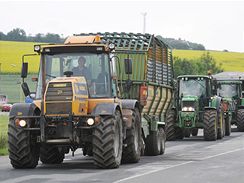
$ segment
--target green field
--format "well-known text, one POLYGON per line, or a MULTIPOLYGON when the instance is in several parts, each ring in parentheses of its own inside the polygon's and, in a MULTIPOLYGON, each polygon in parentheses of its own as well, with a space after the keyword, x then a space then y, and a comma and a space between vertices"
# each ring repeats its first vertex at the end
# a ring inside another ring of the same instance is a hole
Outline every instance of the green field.
MULTIPOLYGON (((21 63, 22 54, 33 53, 33 45, 38 43, 24 42, 23 42, 0 41, 0 73, 20 73, 21 63)), ((209 51, 212 57, 213 56, 214 57, 217 63, 222 63, 222 68, 223 66, 224 71, 244 71, 244 53, 232 52, 213 51, 209 51)), ((173 55, 181 58, 196 59, 200 57, 205 51, 183 50, 173 50, 173 55)), ((26 60, 29 61, 34 64, 29 64, 29 72, 35 73, 38 69, 39 63, 39 57, 37 56, 35 57, 30 57, 26 60)))
MULTIPOLYGON (((209 51, 211 56, 216 60, 217 64, 222 64, 222 69, 223 67, 224 71, 237 71, 244 72, 244 53, 232 52, 213 51, 209 51)), ((207 51, 203 51, 185 50, 173 50, 173 55, 178 57, 181 58, 191 59, 195 59, 199 58, 202 54, 206 52, 207 51)))
POLYGON ((1 115, 0 118, 0 155, 6 155, 8 153, 7 150, 7 130, 8 120, 8 116, 5 116, 1 115))
MULTIPOLYGON (((0 41, 0 72, 3 73, 20 73, 21 67, 22 55, 25 54, 29 54, 34 53, 33 48, 34 44, 36 44, 37 43, 25 42, 18 42, 4 41, 0 41)), ((36 56, 32 57, 28 57, 26 60, 31 62, 32 64, 29 64, 29 72, 37 72, 39 63, 39 56, 36 56), (36 64, 33 63, 38 63, 36 64)))

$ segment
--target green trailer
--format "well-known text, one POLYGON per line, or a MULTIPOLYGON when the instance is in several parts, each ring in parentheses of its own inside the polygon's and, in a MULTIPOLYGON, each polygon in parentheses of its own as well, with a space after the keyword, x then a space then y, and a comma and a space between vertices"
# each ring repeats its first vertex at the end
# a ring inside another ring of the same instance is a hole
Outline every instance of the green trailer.
POLYGON ((165 143, 166 137, 164 132, 166 115, 172 104, 173 92, 173 70, 172 53, 168 45, 167 45, 158 37, 149 34, 117 33, 109 33, 99 33, 79 34, 79 36, 97 35, 101 36, 102 42, 115 45, 114 59, 118 60, 116 67, 119 74, 118 77, 118 85, 123 99, 135 99, 139 101, 140 105, 142 124, 142 142, 143 146, 142 151, 147 155, 156 155, 164 153, 165 143))

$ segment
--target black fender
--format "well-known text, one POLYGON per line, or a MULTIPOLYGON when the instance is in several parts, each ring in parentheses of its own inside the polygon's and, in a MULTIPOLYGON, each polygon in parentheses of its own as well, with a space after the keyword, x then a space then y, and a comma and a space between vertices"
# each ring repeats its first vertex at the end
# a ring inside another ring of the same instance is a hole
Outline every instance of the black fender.
POLYGON ((203 108, 206 110, 207 109, 212 110, 210 109, 215 110, 219 111, 221 105, 222 99, 222 98, 218 96, 213 96, 215 97, 212 97, 210 102, 210 106, 203 108))
POLYGON ((15 103, 12 107, 9 114, 9 118, 14 118, 16 116, 33 116, 36 110, 39 109, 34 103, 15 103))
POLYGON ((97 104, 95 108, 93 110, 91 114, 91 115, 95 116, 102 115, 114 115, 117 108, 119 110, 121 114, 122 114, 119 104, 113 103, 99 103, 101 104, 97 104))
POLYGON ((138 108, 141 113, 141 110, 139 102, 136 100, 126 99, 122 99, 121 101, 122 105, 122 109, 132 109, 132 110, 136 108, 138 108))

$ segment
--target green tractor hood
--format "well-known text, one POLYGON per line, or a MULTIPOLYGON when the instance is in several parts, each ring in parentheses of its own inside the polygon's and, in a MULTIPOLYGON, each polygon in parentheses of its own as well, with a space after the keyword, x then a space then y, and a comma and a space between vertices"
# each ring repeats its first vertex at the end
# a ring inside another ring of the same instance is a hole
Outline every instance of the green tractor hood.
POLYGON ((181 100, 184 101, 192 101, 193 102, 198 100, 200 98, 197 96, 185 95, 187 96, 183 96, 181 100))

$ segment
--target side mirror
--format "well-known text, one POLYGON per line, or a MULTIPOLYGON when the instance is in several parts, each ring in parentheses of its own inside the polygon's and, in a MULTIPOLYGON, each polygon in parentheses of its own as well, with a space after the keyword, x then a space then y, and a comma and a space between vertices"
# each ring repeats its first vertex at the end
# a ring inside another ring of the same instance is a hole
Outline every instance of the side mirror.
POLYGON ((25 83, 22 83, 21 87, 22 87, 23 92, 25 96, 25 97, 30 95, 30 91, 28 86, 27 83, 23 82, 25 83))
POLYGON ((126 74, 132 74, 132 60, 130 59, 124 59, 124 63, 125 71, 126 74))
POLYGON ((28 63, 23 63, 22 65, 21 76, 22 78, 26 78, 28 73, 28 63))

